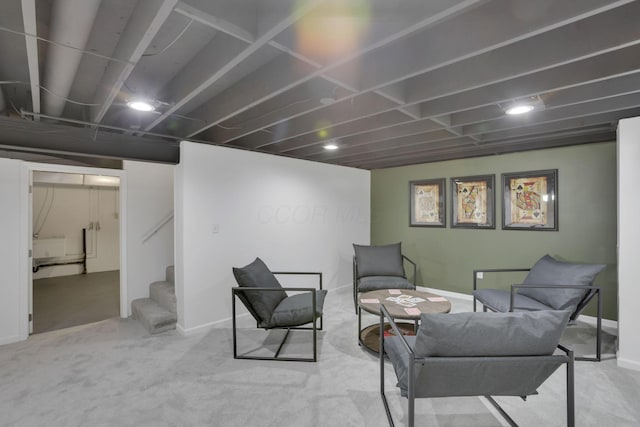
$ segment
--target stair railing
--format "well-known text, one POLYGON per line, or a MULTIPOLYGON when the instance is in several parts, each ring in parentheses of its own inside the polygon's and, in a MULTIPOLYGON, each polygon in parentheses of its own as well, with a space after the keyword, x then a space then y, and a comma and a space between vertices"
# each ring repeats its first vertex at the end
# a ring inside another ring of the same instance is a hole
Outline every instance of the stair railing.
POLYGON ((164 217, 153 227, 142 236, 142 243, 144 243, 160 231, 163 227, 174 219, 174 211, 171 211, 164 217))

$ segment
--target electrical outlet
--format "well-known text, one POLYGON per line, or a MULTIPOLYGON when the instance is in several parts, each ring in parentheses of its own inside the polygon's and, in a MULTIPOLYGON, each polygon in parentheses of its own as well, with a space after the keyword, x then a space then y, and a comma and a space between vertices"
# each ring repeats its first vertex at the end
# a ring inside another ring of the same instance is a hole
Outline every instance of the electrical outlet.
POLYGON ((482 278, 483 280, 483 272, 476 272, 476 278, 481 280, 482 278))

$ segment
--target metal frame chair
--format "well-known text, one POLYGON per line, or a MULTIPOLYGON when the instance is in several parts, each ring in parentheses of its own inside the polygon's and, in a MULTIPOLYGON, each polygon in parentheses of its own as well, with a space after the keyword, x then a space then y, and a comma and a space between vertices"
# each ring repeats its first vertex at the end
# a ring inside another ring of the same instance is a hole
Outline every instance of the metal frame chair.
POLYGON ((260 318, 255 311, 244 295, 245 292, 263 292, 280 291, 305 292, 310 292, 312 296, 312 312, 316 314, 316 290, 322 290, 322 272, 271 272, 275 275, 317 275, 319 280, 318 289, 314 288, 291 287, 273 288, 247 287, 232 287, 232 317, 233 339, 233 349, 234 359, 263 360, 292 361, 317 362, 317 330, 323 330, 323 316, 321 315, 314 319, 311 327, 303 327, 306 323, 296 326, 278 326, 266 328, 259 327, 260 318), (268 330, 275 329, 286 329, 287 331, 273 357, 252 356, 240 355, 237 350, 236 300, 236 296, 241 300, 249 312, 256 321, 256 328, 268 330), (311 330, 313 335, 313 356, 310 358, 286 357, 278 357, 292 329, 295 330, 311 330), (320 322, 319 328, 317 325, 318 318, 320 322))
MULTIPOLYGON (((517 289, 524 288, 575 289, 583 289, 587 291, 569 318, 570 324, 576 321, 581 312, 591 301, 595 296, 597 301, 596 336, 596 356, 592 358, 583 356, 575 357, 576 361, 601 361, 602 321, 602 295, 600 286, 590 285, 547 285, 525 284, 512 284, 510 288, 510 300, 509 311, 512 312, 519 308, 514 306, 514 299, 517 289)), ((483 269, 473 270, 473 291, 477 290, 477 273, 527 272, 532 268, 513 268, 511 269, 483 269)), ((483 305, 483 311, 489 310, 496 312, 501 311, 487 304, 482 301, 478 301, 483 305)), ((473 310, 475 313, 477 298, 473 294, 473 310)))
MULTIPOLYGON (((354 254, 353 259, 353 294, 354 308, 357 315, 358 313, 358 306, 357 302, 359 290, 358 289, 357 283, 359 279, 358 274, 358 269, 356 260, 356 256, 354 254)), ((416 284, 416 279, 417 267, 415 262, 414 262, 405 255, 401 255, 402 257, 403 263, 406 262, 410 263, 412 265, 413 269, 412 281, 409 282, 413 284, 415 290, 416 284)), ((404 278, 409 280, 405 272, 404 278)))
MULTIPOLYGON (((408 360, 408 385, 407 390, 408 412, 408 427, 415 427, 415 403, 416 395, 415 391, 417 376, 416 367, 431 363, 437 359, 437 364, 459 364, 461 367, 466 364, 482 362, 483 360, 496 359, 495 357, 417 357, 414 351, 410 346, 385 307, 381 305, 380 321, 381 329, 386 317, 396 337, 400 337, 404 350, 407 354, 408 360)), ((510 357, 502 357, 497 359, 504 359, 507 363, 514 360, 521 360, 526 363, 536 363, 539 359, 540 363, 544 363, 552 359, 566 363, 566 390, 567 400, 566 405, 567 427, 575 427, 575 399, 574 376, 574 355, 573 351, 558 344, 558 348, 567 355, 520 356, 510 357)), ((380 355, 379 359, 380 375, 380 392, 389 424, 391 427, 395 426, 393 420, 385 392, 384 385, 385 356, 384 345, 385 338, 381 333, 380 340, 380 355)), ((489 394, 483 395, 498 411, 505 420, 513 427, 519 426, 489 394)), ((525 401, 527 396, 519 396, 525 401)))

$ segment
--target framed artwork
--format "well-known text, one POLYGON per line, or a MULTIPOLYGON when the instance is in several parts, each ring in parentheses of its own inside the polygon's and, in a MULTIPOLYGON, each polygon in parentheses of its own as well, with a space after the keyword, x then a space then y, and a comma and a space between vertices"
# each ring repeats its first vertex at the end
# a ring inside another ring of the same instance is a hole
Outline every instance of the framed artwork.
POLYGON ((452 211, 451 214, 451 227, 456 228, 495 229, 495 196, 494 189, 495 175, 483 175, 481 176, 475 176, 451 178, 452 211))
POLYGON ((410 189, 410 226, 439 227, 446 227, 445 202, 445 178, 414 181, 410 181, 409 185, 410 189))
POLYGON ((558 170, 548 170, 502 174, 503 208, 502 229, 558 231, 558 170))

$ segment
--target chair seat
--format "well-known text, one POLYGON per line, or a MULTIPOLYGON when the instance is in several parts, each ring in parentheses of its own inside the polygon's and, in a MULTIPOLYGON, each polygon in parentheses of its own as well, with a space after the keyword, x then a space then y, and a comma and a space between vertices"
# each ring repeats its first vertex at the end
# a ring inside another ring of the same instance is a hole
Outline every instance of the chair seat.
POLYGON ((312 293, 306 292, 290 296, 283 300, 276 306, 268 323, 259 325, 262 327, 269 328, 295 326, 300 326, 309 323, 322 316, 324 302, 327 290, 316 290, 316 312, 314 317, 312 306, 312 293))
POLYGON ((357 283, 357 288, 358 292, 367 292, 382 289, 415 289, 415 286, 404 277, 394 276, 367 276, 359 279, 357 283))
MULTIPOLYGON (((526 396, 538 394, 537 390, 546 379, 559 367, 569 359, 564 355, 547 355, 541 356, 464 357, 438 357, 426 358, 424 362, 414 367, 416 385, 414 390, 416 398, 489 395, 498 396, 526 396)), ((398 381, 397 385, 403 398, 408 396, 408 378, 409 358, 400 337, 385 337, 385 351, 394 368, 398 381)), ((404 337, 411 348, 415 349, 416 337, 404 337)))
MULTIPOLYGON (((508 312, 510 308, 510 291, 493 289, 480 289, 474 291, 473 294, 477 300, 493 310, 501 312, 508 312)), ((552 310, 552 308, 533 299, 519 294, 514 294, 514 311, 525 311, 548 310, 552 310)))

